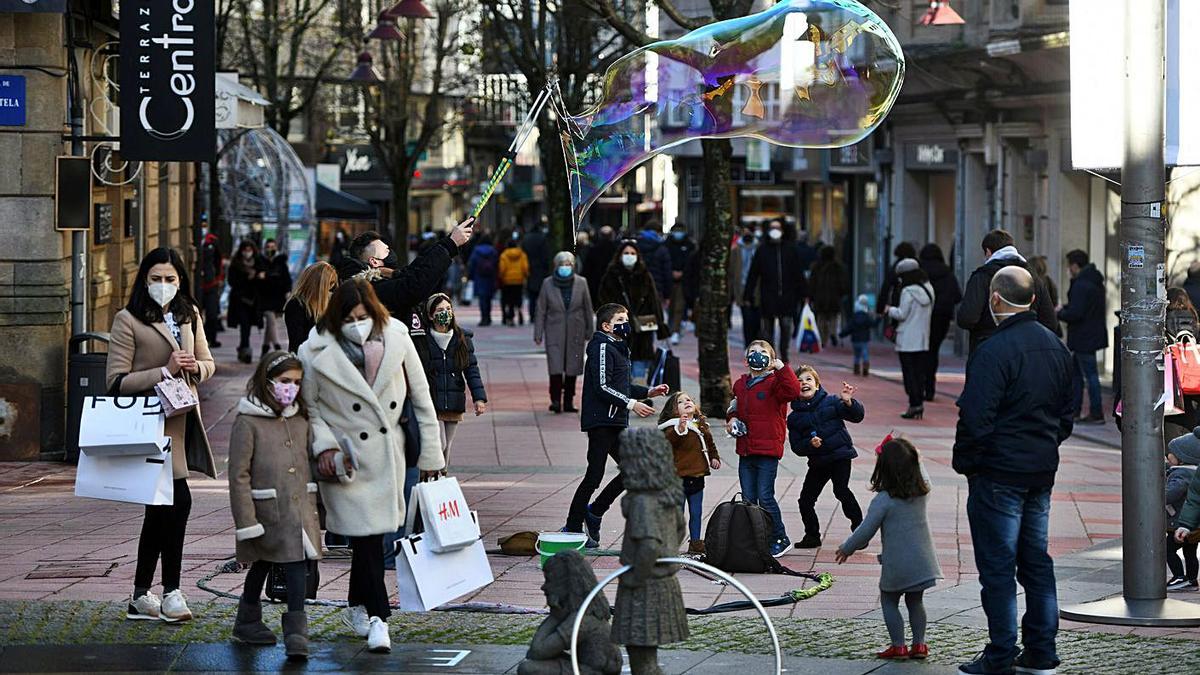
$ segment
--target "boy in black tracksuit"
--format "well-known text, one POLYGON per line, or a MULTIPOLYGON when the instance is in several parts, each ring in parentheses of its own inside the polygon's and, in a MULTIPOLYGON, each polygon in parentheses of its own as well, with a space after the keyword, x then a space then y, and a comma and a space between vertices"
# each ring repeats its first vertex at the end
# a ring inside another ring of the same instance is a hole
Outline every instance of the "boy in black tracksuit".
POLYGON ((652 415, 654 408, 640 401, 645 398, 665 395, 669 388, 664 384, 652 389, 632 384, 628 345, 624 342, 631 332, 627 309, 621 305, 609 303, 599 308, 596 319, 597 331, 587 345, 581 409, 581 430, 588 434, 587 470, 573 497, 564 532, 580 532, 586 523, 590 547, 599 546, 601 517, 623 491, 623 482, 620 473, 608 483, 594 503, 588 505, 591 497, 602 482, 608 457, 618 460, 618 444, 620 432, 628 426, 630 410, 642 418, 652 415))

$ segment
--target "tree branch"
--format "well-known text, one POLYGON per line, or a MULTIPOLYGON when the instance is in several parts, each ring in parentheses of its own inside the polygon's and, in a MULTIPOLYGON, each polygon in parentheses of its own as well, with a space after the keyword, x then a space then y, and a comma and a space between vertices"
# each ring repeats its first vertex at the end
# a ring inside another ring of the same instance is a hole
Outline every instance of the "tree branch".
POLYGON ((610 0, 578 0, 581 4, 601 17, 615 30, 631 43, 639 47, 651 44, 657 40, 634 26, 628 21, 617 14, 610 0))
POLYGON ((681 27, 691 31, 713 22, 712 17, 701 17, 693 19, 687 17, 680 12, 672 0, 652 0, 667 16, 672 21, 681 27))

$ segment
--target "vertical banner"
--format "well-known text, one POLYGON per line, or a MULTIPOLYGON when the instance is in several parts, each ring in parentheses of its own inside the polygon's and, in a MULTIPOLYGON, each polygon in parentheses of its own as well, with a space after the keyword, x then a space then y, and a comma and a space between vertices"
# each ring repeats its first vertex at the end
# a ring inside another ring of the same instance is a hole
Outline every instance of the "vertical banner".
POLYGON ((125 159, 148 161, 213 161, 215 157, 215 103, 214 0, 122 0, 120 15, 120 62, 121 154, 125 159))

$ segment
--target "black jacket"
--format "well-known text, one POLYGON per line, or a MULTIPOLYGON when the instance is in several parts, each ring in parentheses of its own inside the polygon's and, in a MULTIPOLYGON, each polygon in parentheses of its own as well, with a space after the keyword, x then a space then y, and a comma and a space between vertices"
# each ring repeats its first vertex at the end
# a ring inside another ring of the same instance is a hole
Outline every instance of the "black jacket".
POLYGON ((843 338, 847 336, 851 338, 852 343, 867 343, 871 341, 871 332, 875 326, 879 323, 880 317, 865 311, 855 311, 851 318, 844 326, 838 336, 843 338))
POLYGON ((246 325, 257 327, 263 327, 262 290, 266 279, 259 279, 257 274, 266 272, 266 261, 260 256, 255 256, 252 268, 245 267, 239 255, 231 261, 228 273, 228 283, 230 288, 227 324, 230 329, 246 325))
POLYGON ((637 245, 641 260, 649 271, 659 296, 663 299, 669 299, 673 283, 671 255, 659 238, 649 231, 645 231, 637 238, 637 245))
MULTIPOLYGON (((394 317, 408 325, 414 309, 435 293, 440 291, 452 261, 458 253, 458 246, 447 236, 439 240, 405 267, 395 270, 390 278, 373 280, 372 284, 377 296, 394 317)), ((368 266, 361 261, 347 257, 338 266, 339 279, 343 281, 368 270, 368 266)))
POLYGON ((629 409, 631 402, 645 398, 648 394, 647 388, 632 383, 628 348, 622 340, 598 330, 589 342, 587 346, 580 418, 581 430, 585 432, 599 427, 627 427, 629 422, 629 409))
MULTIPOLYGON (((1017 266, 1027 269, 1026 263, 1017 258, 1004 258, 985 263, 974 271, 968 280, 957 314, 957 325, 970 332, 969 349, 973 353, 978 346, 995 332, 996 328, 989 311, 990 283, 996 272, 1007 266, 1017 266)), ((1038 321, 1053 333, 1059 332, 1058 321, 1049 293, 1042 282, 1035 275, 1034 279, 1036 300, 1032 309, 1036 314, 1038 321)))
POLYGON ((670 256, 672 272, 682 272, 686 270, 689 261, 694 252, 698 250, 696 243, 689 237, 685 237, 681 240, 677 241, 670 235, 666 241, 665 246, 670 256))
POLYGON ((952 463, 955 472, 966 475, 982 474, 999 483, 1032 487, 1052 486, 1059 461, 1059 445, 1072 434, 1074 412, 1072 388, 1078 376, 1071 354, 1058 338, 1038 322, 1034 313, 1027 311, 1008 318, 969 358, 964 388, 957 402, 959 413, 952 463))
POLYGON ((298 299, 292 297, 284 306, 284 318, 288 339, 288 350, 296 354, 300 347, 307 339, 315 323, 306 309, 298 299))
POLYGON ((587 280, 590 295, 594 300, 599 298, 600 283, 616 253, 618 244, 610 239, 597 238, 587 251, 586 255, 583 259, 581 272, 583 277, 587 280))
POLYGON ((280 253, 275 255, 273 259, 263 258, 266 268, 266 276, 261 285, 262 308, 264 311, 279 312, 283 311, 288 295, 292 288, 292 280, 287 258, 285 254, 280 253))
POLYGON ((486 401, 487 397, 473 346, 473 334, 465 329, 461 329, 467 344, 469 355, 468 366, 464 371, 457 368, 455 356, 459 345, 458 334, 452 336, 445 351, 440 348, 430 331, 423 330, 413 331, 411 335, 425 370, 435 408, 439 412, 461 413, 466 411, 466 391, 469 386, 473 401, 486 401))
POLYGON ((797 312, 800 302, 808 296, 807 282, 801 270, 798 248, 794 243, 784 241, 776 243, 769 240, 758 247, 752 260, 746 283, 747 295, 752 297, 757 292, 762 316, 792 316, 797 312))
POLYGON ((631 322, 640 316, 657 316, 658 330, 631 334, 627 342, 630 358, 637 361, 648 361, 655 357, 655 338, 662 340, 669 337, 669 328, 663 319, 662 304, 650 274, 640 261, 631 269, 627 269, 618 261, 610 265, 600 284, 597 307, 610 303, 616 303, 628 308, 631 322))
POLYGON ((1058 313, 1058 319, 1067 324, 1067 347, 1073 351, 1082 352, 1092 352, 1107 348, 1109 343, 1105 318, 1105 302, 1104 281, 1102 276, 1093 264, 1087 264, 1071 282, 1067 295, 1068 301, 1058 313))
POLYGON ((858 456, 845 423, 861 423, 866 415, 862 403, 854 399, 847 406, 838 396, 832 395, 822 388, 809 400, 797 399, 791 403, 791 411, 787 418, 787 423, 791 448, 796 455, 809 458, 808 464, 813 467, 826 466, 836 461, 853 459, 858 456), (823 441, 820 448, 811 447, 812 437, 819 437, 823 441))
POLYGON ((934 290, 935 298, 932 316, 940 318, 953 318, 956 305, 962 300, 962 293, 956 277, 945 263, 938 260, 921 260, 920 265, 921 269, 925 271, 934 290))
POLYGON ((526 253, 529 263, 529 276, 526 283, 526 288, 531 292, 535 293, 540 292, 543 281, 551 274, 552 256, 549 238, 546 232, 536 230, 526 235, 521 244, 522 250, 526 253))

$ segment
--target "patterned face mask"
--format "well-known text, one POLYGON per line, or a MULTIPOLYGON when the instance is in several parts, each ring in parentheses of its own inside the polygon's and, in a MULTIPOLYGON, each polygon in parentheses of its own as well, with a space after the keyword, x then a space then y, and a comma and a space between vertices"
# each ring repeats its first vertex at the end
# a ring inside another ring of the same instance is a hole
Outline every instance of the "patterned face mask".
POLYGON ((453 312, 447 309, 435 313, 433 319, 438 325, 445 326, 449 325, 451 323, 453 316, 453 312))
POLYGON ((290 406, 297 398, 300 388, 298 383, 291 382, 287 383, 271 381, 274 397, 279 404, 285 407, 290 406))

